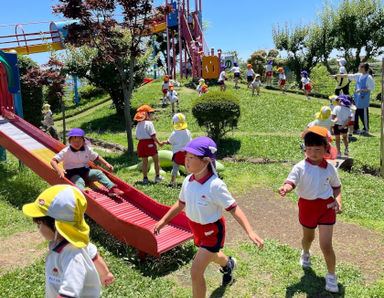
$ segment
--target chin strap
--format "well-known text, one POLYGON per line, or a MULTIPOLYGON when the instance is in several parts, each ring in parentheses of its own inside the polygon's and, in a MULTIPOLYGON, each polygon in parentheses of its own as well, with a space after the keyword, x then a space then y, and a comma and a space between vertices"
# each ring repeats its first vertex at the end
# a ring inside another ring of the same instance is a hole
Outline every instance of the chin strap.
POLYGON ((199 176, 200 175, 207 169, 208 165, 207 165, 199 172, 194 174, 195 177, 196 175, 199 176))

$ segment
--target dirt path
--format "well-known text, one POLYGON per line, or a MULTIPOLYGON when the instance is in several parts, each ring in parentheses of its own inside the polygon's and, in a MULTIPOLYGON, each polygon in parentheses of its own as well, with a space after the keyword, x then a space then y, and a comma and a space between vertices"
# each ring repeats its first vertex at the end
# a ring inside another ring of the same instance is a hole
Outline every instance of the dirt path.
POLYGON ((42 237, 39 232, 19 232, 0 240, 0 275, 6 273, 7 271, 25 267, 31 264, 41 257, 46 253, 47 249, 41 245, 44 241, 42 237))
MULTIPOLYGON (((297 248, 301 248, 301 227, 298 221, 298 206, 287 199, 281 198, 270 190, 258 189, 254 189, 251 193, 236 196, 236 199, 247 215, 252 225, 261 237, 275 239, 284 244, 297 248)), ((334 232, 334 245, 338 262, 344 262, 351 263, 359 267, 361 271, 370 283, 379 278, 384 269, 384 256, 383 252, 384 234, 349 223, 338 220, 334 232)), ((227 243, 230 245, 235 243, 240 240, 246 240, 247 236, 231 216, 226 215, 227 223, 228 239, 227 243)), ((322 256, 318 243, 318 236, 316 232, 316 238, 312 247, 312 252, 318 256, 322 256)))

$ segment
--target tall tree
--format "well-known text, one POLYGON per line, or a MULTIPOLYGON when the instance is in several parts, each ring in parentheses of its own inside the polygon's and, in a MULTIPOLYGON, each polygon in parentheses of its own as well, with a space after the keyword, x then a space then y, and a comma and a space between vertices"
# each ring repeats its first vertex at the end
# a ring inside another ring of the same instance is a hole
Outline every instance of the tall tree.
MULTIPOLYGON (((130 112, 131 106, 131 99, 134 88, 134 70, 137 63, 137 59, 143 55, 145 51, 142 45, 143 37, 148 34, 148 28, 155 22, 151 17, 153 0, 58 0, 60 4, 56 5, 53 9, 55 13, 60 14, 69 19, 77 21, 67 26, 68 33, 67 37, 67 41, 75 46, 81 46, 86 44, 99 49, 97 60, 101 62, 105 62, 114 63, 120 78, 124 99, 124 107, 125 125, 128 144, 128 154, 133 154, 132 121, 130 112), (120 42, 124 37, 124 32, 120 29, 123 28, 129 32, 130 39, 128 43, 120 42), (125 68, 124 59, 126 56, 130 56, 128 69, 125 68), (120 23, 115 17, 118 11, 122 14, 123 19, 120 23)), ((165 13, 168 8, 161 8, 157 13, 165 13)))

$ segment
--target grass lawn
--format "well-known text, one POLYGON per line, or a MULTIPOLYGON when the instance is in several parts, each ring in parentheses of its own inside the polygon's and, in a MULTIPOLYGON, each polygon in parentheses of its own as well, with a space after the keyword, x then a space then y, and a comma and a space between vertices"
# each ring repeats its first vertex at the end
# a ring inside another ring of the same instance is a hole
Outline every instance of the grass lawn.
MULTIPOLYGON (((313 257, 313 268, 304 271, 297 265, 300 251, 271 239, 266 239, 265 250, 259 251, 247 241, 229 245, 223 251, 239 259, 239 267, 236 276, 237 280, 233 286, 227 289, 219 287, 221 277, 216 266, 210 265, 206 273, 208 292, 214 297, 382 297, 384 292, 384 279, 368 280, 356 264, 339 263, 337 270, 339 276, 341 295, 331 295, 323 290, 326 270, 323 259, 317 256, 313 257)), ((219 145, 220 156, 257 157, 275 160, 296 162, 303 158, 299 148, 300 134, 326 101, 317 99, 305 101, 303 96, 291 94, 284 96, 275 91, 262 90, 262 97, 251 97, 249 91, 243 86, 237 92, 241 102, 241 116, 238 129, 228 135, 219 145)), ((151 258, 145 263, 140 263, 136 257, 136 252, 130 247, 116 241, 88 217, 91 228, 91 240, 96 244, 115 276, 117 282, 103 293, 105 297, 191 297, 191 291, 189 271, 196 248, 189 242, 167 253, 159 261, 151 258)), ((0 163, 0 241, 19 231, 32 231, 34 227, 30 220, 24 217, 20 209, 24 203, 31 201, 48 185, 28 169, 20 172, 16 160, 10 156, 8 163, 0 163)), ((384 231, 384 180, 378 177, 363 175, 357 171, 350 173, 340 173, 343 184, 344 212, 340 217, 344 220, 375 230, 382 235, 384 231)), ((275 190, 281 185, 292 167, 281 163, 263 164, 253 164, 246 162, 224 162, 226 169, 222 175, 231 192, 245 195, 251 188, 275 190)), ((126 139, 122 116, 117 115, 108 102, 67 120, 68 128, 81 127, 91 136, 126 145, 126 139)), ((41 258, 25 268, 13 270, 0 276, 0 297, 40 297, 44 295, 44 263, 41 258)), ((168 188, 165 184, 143 186, 138 182, 141 176, 139 172, 129 172, 127 167, 138 162, 137 157, 129 157, 125 154, 99 152, 113 165, 118 176, 160 202, 170 205, 177 199, 179 189, 168 188)), ((379 132, 380 116, 379 109, 371 108, 372 137, 357 137, 351 145, 351 153, 356 162, 356 170, 366 166, 377 168, 379 164, 379 132)), ((132 104, 135 108, 142 104, 150 104, 158 110, 154 123, 161 141, 166 139, 172 131, 172 121, 170 108, 161 108, 161 82, 146 85, 134 94, 132 104)), ((182 112, 186 114, 193 136, 204 135, 191 115, 191 103, 198 93, 194 91, 183 87, 178 89, 182 112)), ((297 199, 293 193, 286 199, 296 203, 297 199)), ((166 178, 171 179, 168 171, 166 178)), ((59 121, 56 126, 61 129, 59 121)), ((229 84, 229 92, 233 85, 229 84)))

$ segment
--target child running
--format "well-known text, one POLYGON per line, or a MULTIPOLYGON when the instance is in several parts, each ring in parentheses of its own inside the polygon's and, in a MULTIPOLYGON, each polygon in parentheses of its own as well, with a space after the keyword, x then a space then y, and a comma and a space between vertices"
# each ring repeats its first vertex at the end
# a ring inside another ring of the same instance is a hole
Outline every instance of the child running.
POLYGON ((142 158, 142 162, 143 184, 148 184, 149 180, 147 176, 148 172, 148 158, 152 157, 154 163, 156 175, 155 179, 155 183, 163 181, 164 179, 160 174, 160 167, 157 148, 156 144, 161 145, 156 135, 156 131, 152 122, 153 117, 155 110, 147 105, 143 105, 137 109, 137 112, 133 119, 138 122, 136 129, 135 135, 139 142, 137 148, 137 154, 139 158, 142 158))
POLYGON ((318 226, 320 247, 323 253, 326 263, 328 271, 325 278, 326 282, 325 290, 336 294, 339 290, 335 273, 336 259, 332 244, 333 225, 336 223, 336 214, 342 213, 341 196, 341 183, 335 167, 327 162, 324 157, 329 149, 332 138, 327 129, 317 126, 313 126, 304 132, 303 136, 306 148, 306 159, 296 164, 285 182, 284 186, 279 189, 280 195, 285 196, 296 188, 296 192, 299 197, 299 220, 303 228, 302 249, 300 264, 303 268, 307 268, 311 266, 311 257, 310 248, 315 236, 315 230, 318 226))
POLYGON ((272 84, 273 66, 273 61, 274 63, 273 59, 269 59, 266 66, 265 65, 266 71, 266 84, 267 86, 271 86, 272 84))
POLYGON ((246 75, 248 84, 248 88, 251 88, 251 84, 254 80, 256 74, 255 73, 253 69, 251 64, 247 64, 247 68, 246 75))
POLYGON ((169 88, 167 94, 167 99, 171 102, 172 110, 172 116, 175 112, 175 103, 178 109, 179 109, 179 100, 177 92, 174 90, 174 86, 171 84, 169 84, 169 88))
POLYGON ((279 86, 280 90, 284 96, 285 92, 286 78, 286 77, 284 69, 281 67, 280 67, 277 69, 279 73, 279 86))
POLYGON ((334 128, 334 132, 336 139, 336 145, 338 152, 338 157, 341 157, 340 140, 340 135, 342 135, 345 148, 344 155, 349 156, 348 143, 348 139, 347 135, 349 122, 351 121, 351 108, 350 110, 351 103, 347 95, 338 95, 338 101, 339 105, 335 107, 332 113, 332 118, 335 122, 334 128))
POLYGON ((51 161, 51 165, 60 178, 66 178, 69 180, 82 190, 85 190, 86 184, 97 181, 107 188, 109 190, 108 194, 111 196, 122 195, 123 193, 116 185, 112 183, 110 179, 100 170, 96 169, 91 169, 88 164, 91 160, 93 162, 97 161, 104 165, 108 170, 113 171, 114 167, 110 164, 88 146, 89 142, 85 137, 85 132, 79 128, 74 128, 69 131, 67 136, 68 138, 69 146, 65 148, 55 155, 51 161), (59 162, 63 162, 63 168, 59 167, 59 162))
POLYGON ((252 96, 255 96, 255 91, 257 91, 257 96, 260 96, 261 81, 261 77, 260 74, 256 74, 254 79, 251 84, 252 92, 252 96))
POLYGON ((227 257, 221 250, 224 244, 225 236, 225 221, 222 213, 224 209, 229 212, 239 223, 247 233, 250 240, 254 243, 261 249, 263 246, 263 242, 259 236, 254 232, 245 215, 229 192, 225 184, 217 175, 215 167, 215 160, 217 152, 217 148, 215 142, 207 137, 198 137, 190 142, 184 149, 186 152, 186 157, 185 162, 187 170, 191 174, 185 178, 180 194, 179 199, 171 208, 167 213, 154 227, 154 233, 159 234, 160 230, 174 217, 178 214, 185 208, 187 217, 194 236, 194 242, 199 248, 192 265, 191 272, 193 295, 194 298, 203 298, 206 294, 206 285, 204 277, 204 273, 209 263, 214 262, 220 265, 223 276, 222 285, 226 286, 233 283, 233 272, 236 267, 237 262, 235 258, 227 257))
POLYGON ((163 95, 162 99, 163 105, 167 105, 168 101, 167 103, 167 96, 166 96, 168 92, 170 82, 170 78, 169 75, 165 75, 163 79, 162 90, 163 95))
POLYGON ((109 271, 104 261, 98 253, 96 246, 89 242, 89 227, 84 218, 84 214, 87 208, 87 200, 78 189, 69 185, 57 185, 49 188, 40 194, 38 198, 32 203, 23 206, 23 213, 28 216, 33 218, 33 222, 37 224, 39 231, 44 238, 49 241, 49 250, 46 256, 45 269, 45 297, 49 298, 64 297, 101 297, 101 285, 108 286, 114 281, 114 277, 109 271))
POLYGON ((226 90, 226 86, 225 81, 227 80, 226 71, 225 72, 226 66, 224 65, 221 66, 221 71, 218 81, 218 83, 220 87, 220 91, 225 92, 226 90))
POLYGON ((304 94, 305 95, 307 100, 310 100, 310 94, 312 90, 312 85, 314 85, 314 82, 310 79, 307 71, 302 71, 301 73, 301 77, 302 87, 304 94))
POLYGON ((171 135, 167 141, 162 142, 162 145, 169 144, 173 146, 172 150, 173 154, 172 161, 173 161, 172 176, 171 181, 168 186, 171 187, 177 187, 176 181, 179 170, 179 165, 185 165, 185 153, 182 149, 192 140, 190 131, 187 129, 188 125, 184 115, 180 113, 173 115, 173 122, 174 130, 171 135))
POLYGON ((237 62, 234 62, 231 71, 232 72, 234 73, 235 89, 241 88, 238 86, 241 73, 241 70, 237 62))

